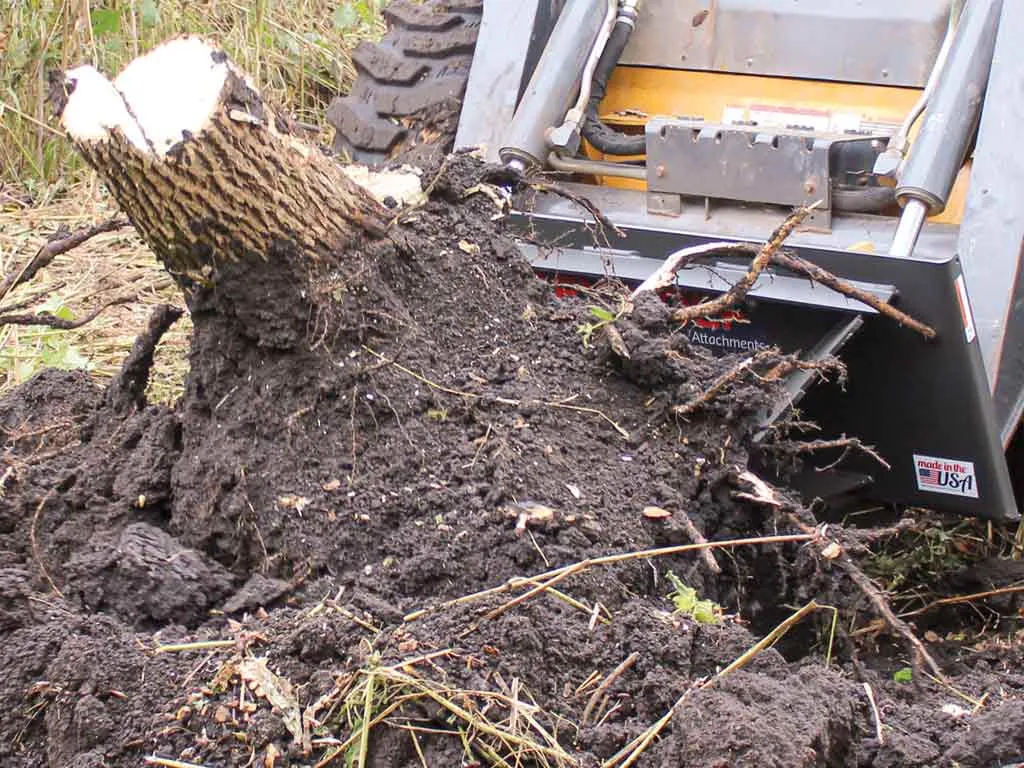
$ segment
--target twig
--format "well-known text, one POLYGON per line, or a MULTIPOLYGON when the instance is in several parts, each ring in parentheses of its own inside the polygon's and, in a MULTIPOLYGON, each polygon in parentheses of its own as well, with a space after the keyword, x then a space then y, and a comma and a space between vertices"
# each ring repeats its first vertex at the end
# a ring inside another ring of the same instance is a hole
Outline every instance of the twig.
POLYGON ((1024 585, 1018 585, 970 594, 938 599, 918 609, 900 614, 901 617, 908 617, 918 615, 938 607, 971 602, 978 600, 1002 595, 1024 593, 1024 585))
POLYGON ((107 302, 83 317, 76 319, 68 320, 47 312, 43 312, 31 314, 10 314, 0 316, 0 325, 44 326, 60 330, 73 330, 81 327, 91 322, 104 311, 112 306, 125 304, 134 300, 135 296, 127 296, 114 299, 107 302))
POLYGON ((809 261, 793 255, 776 253, 771 256, 772 263, 798 273, 802 273, 810 279, 846 296, 857 300, 873 308, 880 313, 917 332, 927 339, 933 339, 938 335, 933 328, 917 320, 891 305, 843 280, 809 261))
MULTIPOLYGON (((369 347, 362 345, 363 349, 380 360, 383 364, 392 366, 427 386, 442 392, 467 399, 480 399, 486 397, 483 394, 468 392, 450 388, 433 381, 418 373, 382 355, 369 347)), ((614 420, 602 411, 595 408, 569 404, 564 401, 541 401, 545 407, 570 410, 595 415, 605 421, 628 441, 630 434, 614 420)), ((493 399, 500 404, 514 407, 523 405, 523 400, 499 397, 493 399)))
POLYGON ((590 696, 581 717, 581 724, 586 725, 594 708, 602 696, 614 682, 633 666, 639 657, 639 653, 634 651, 615 668, 608 675, 598 686, 590 696))
POLYGON ((877 739, 880 746, 884 746, 885 742, 880 713, 876 701, 873 691, 869 683, 865 682, 863 686, 870 705, 873 716, 877 739))
POLYGON ((979 710, 984 704, 985 700, 989 694, 988 690, 980 699, 976 699, 960 691, 947 681, 941 680, 932 676, 927 673, 923 673, 926 677, 947 690, 967 703, 972 705, 975 710, 979 710))
POLYGON ((39 249, 33 257, 18 271, 7 276, 0 285, 0 299, 4 298, 13 288, 32 279, 39 271, 49 265, 58 256, 75 248, 98 234, 117 230, 130 224, 129 219, 115 217, 96 225, 81 228, 65 236, 51 240, 39 249))
POLYGON ((761 246, 751 263, 750 268, 743 276, 724 293, 712 299, 692 306, 680 308, 673 314, 677 322, 684 323, 704 317, 713 316, 726 309, 742 302, 762 272, 767 267, 773 256, 796 227, 800 225, 820 203, 816 203, 809 206, 802 206, 785 220, 772 234, 766 243, 761 246))
POLYGON ((596 565, 607 565, 637 559, 670 555, 694 551, 730 548, 740 546, 808 541, 819 538, 818 533, 812 534, 794 534, 708 542, 697 544, 680 545, 604 556, 590 559, 544 572, 531 577, 514 577, 500 585, 463 596, 412 612, 404 617, 404 622, 411 622, 419 619, 428 614, 514 590, 526 586, 541 586, 548 590, 555 582, 551 581, 565 572, 571 575, 596 565))
POLYGON ((53 489, 50 489, 39 503, 33 515, 30 530, 30 541, 34 558, 44 579, 49 585, 54 594, 63 599, 64 596, 51 577, 45 565, 43 557, 39 547, 36 532, 40 516, 46 504, 53 495, 53 489))
POLYGON ((630 433, 616 422, 599 409, 583 406, 578 406, 562 403, 555 401, 548 401, 543 404, 551 408, 571 410, 579 412, 593 414, 605 421, 627 440, 630 438, 630 433))

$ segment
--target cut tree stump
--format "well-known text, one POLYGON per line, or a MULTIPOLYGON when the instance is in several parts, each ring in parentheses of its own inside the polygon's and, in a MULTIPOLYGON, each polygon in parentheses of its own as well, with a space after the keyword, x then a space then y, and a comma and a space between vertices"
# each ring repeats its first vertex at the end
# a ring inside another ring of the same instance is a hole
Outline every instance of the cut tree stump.
POLYGON ((220 308, 249 314, 242 321, 264 345, 286 347, 294 344, 298 325, 308 324, 310 306, 325 296, 336 298, 349 287, 335 271, 349 252, 387 240, 391 212, 363 186, 353 181, 341 164, 291 133, 289 121, 264 102, 249 78, 234 66, 225 53, 202 39, 186 36, 169 41, 133 61, 112 83, 90 65, 51 76, 51 97, 60 120, 78 151, 99 174, 148 245, 180 285, 194 313, 229 278, 247 274, 264 283, 266 299, 252 308, 252 290, 243 297, 218 294, 220 308))

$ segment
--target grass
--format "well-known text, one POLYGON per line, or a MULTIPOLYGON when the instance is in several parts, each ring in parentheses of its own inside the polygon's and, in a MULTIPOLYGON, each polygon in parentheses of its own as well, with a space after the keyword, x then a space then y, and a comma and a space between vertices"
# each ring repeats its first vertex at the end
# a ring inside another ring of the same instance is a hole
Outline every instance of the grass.
MULTIPOLYGON (((82 368, 105 380, 117 372, 136 335, 143 330, 150 312, 159 303, 183 304, 180 296, 139 236, 130 228, 99 235, 54 261, 33 280, 8 294, 6 304, 46 290, 48 294, 34 309, 47 309, 68 317, 78 317, 113 298, 126 295, 137 297, 125 305, 112 307, 84 327, 69 332, 42 327, 10 325, 0 326, 0 393, 23 382, 45 367, 82 368)), ((97 184, 82 183, 71 189, 71 194, 38 206, 0 208, 0 277, 19 270, 58 227, 64 225, 72 229, 107 218, 116 212, 116 206, 97 184)), ((183 382, 190 324, 186 315, 165 337, 158 351, 149 392, 155 402, 170 402, 175 398, 183 382)))
MULTIPOLYGON (((84 165, 53 121, 47 103, 47 72, 89 63, 113 77, 133 58, 177 34, 199 34, 221 45, 256 81, 265 97, 330 140, 324 117, 331 98, 346 91, 355 75, 349 53, 360 40, 377 37, 385 28, 379 11, 385 0, 290 0, 196 0, 107 0, 79 3, 68 0, 13 0, 0 6, 0 278, 21 268, 62 224, 74 229, 115 215, 116 207, 93 172, 84 165)), ((114 374, 156 303, 182 303, 178 294, 141 239, 130 229, 99 236, 58 259, 31 282, 6 296, 5 304, 46 290, 45 304, 31 307, 76 317, 117 295, 138 296, 131 303, 109 309, 82 329, 66 332, 43 327, 0 326, 0 395, 45 367, 84 368, 103 380, 114 374)), ((149 396, 159 402, 171 402, 181 390, 190 327, 187 316, 173 327, 160 345, 149 396)))
POLYGON ((48 117, 47 72, 88 63, 113 76, 133 58, 169 38, 184 33, 204 35, 220 45, 257 82, 266 98, 287 108, 297 120, 322 128, 328 101, 348 88, 355 74, 348 54, 359 40, 379 35, 384 29, 379 10, 383 0, 276 0, 107 0, 89 3, 51 0, 13 0, 0 6, 0 182, 43 195, 54 186, 72 186, 88 172, 48 117))

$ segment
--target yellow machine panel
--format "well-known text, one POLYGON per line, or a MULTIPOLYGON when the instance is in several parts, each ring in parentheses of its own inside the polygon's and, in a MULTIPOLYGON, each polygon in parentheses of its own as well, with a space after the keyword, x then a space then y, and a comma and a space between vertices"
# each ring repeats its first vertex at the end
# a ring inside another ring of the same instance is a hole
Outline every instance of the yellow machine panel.
MULTIPOLYGON (((601 109, 603 121, 622 130, 640 130, 651 116, 699 117, 711 122, 734 122, 738 120, 756 120, 760 123, 780 127, 785 123, 806 125, 819 132, 869 128, 875 126, 898 127, 922 93, 917 89, 707 72, 619 66, 611 78, 601 109)), ((970 172, 969 161, 960 173, 945 211, 931 219, 937 222, 957 224, 962 218, 970 172)), ((600 177, 600 183, 610 186, 643 190, 645 182, 617 177, 600 177)), ((585 154, 594 159, 621 160, 629 158, 605 156, 585 144, 585 154)))

